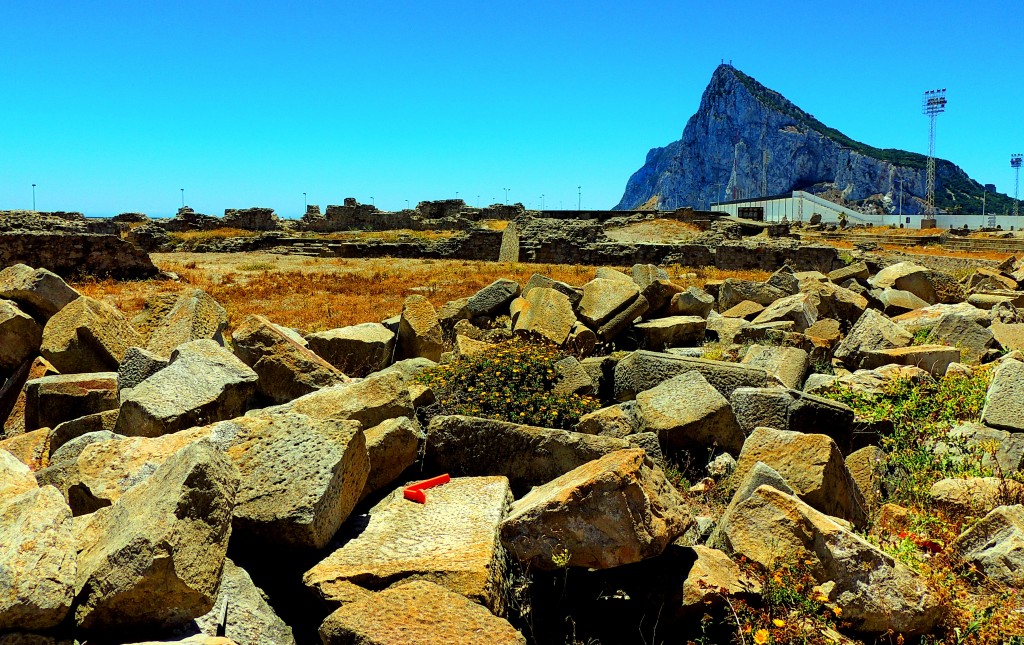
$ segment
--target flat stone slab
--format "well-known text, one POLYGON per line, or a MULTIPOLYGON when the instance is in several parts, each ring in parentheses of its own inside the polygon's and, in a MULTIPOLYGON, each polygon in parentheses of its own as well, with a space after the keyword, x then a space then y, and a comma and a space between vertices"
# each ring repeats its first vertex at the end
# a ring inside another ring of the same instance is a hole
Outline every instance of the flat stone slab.
POLYGON ((864 369, 874 369, 886 364, 912 365, 925 370, 937 377, 943 376, 951 363, 960 361, 961 349, 945 345, 915 345, 908 347, 864 352, 861 364, 864 369))
POLYGON ((326 645, 358 644, 366 645, 452 644, 469 645, 526 645, 526 639, 505 620, 496 616, 465 598, 428 581, 414 581, 368 596, 339 608, 326 619, 320 629, 321 640, 326 645))
POLYGON ((766 387, 768 383, 768 374, 762 369, 728 362, 686 357, 644 350, 637 350, 619 361, 615 368, 614 386, 616 400, 623 401, 634 399, 638 392, 650 389, 669 379, 689 371, 697 371, 717 390, 727 399, 737 387, 766 387))
POLYGON ((371 590, 378 590, 404 579, 428 580, 474 600, 500 614, 505 604, 502 560, 504 556, 497 531, 513 500, 506 477, 466 477, 426 490, 426 503, 418 503, 405 499, 399 488, 371 509, 367 526, 356 536, 308 571, 303 578, 304 583, 324 599, 337 602, 338 593, 344 594, 345 583, 353 583, 371 590))
POLYGON ((1018 432, 1024 431, 1024 363, 1008 359, 995 369, 986 397, 985 405, 982 411, 981 420, 983 424, 996 428, 1018 432))

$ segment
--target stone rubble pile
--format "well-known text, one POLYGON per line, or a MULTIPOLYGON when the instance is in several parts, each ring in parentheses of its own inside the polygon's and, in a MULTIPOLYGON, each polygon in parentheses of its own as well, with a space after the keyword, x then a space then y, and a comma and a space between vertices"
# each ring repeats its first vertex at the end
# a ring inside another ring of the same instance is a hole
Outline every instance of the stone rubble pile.
MULTIPOLYGON (((893 376, 926 380, 998 360, 980 423, 958 429, 965 442, 998 441, 997 461, 1004 477, 1020 469, 1024 451, 1024 331, 1024 266, 1012 261, 996 270, 980 269, 960 283, 917 265, 851 266, 826 274, 781 268, 763 283, 733 278, 684 289, 659 267, 637 264, 630 275, 606 268, 579 288, 536 274, 524 285, 505 279, 438 309, 422 296, 410 296, 396 318, 303 336, 256 315, 228 335, 224 309, 201 290, 190 290, 131 321, 111 305, 80 295, 52 272, 14 264, 0 273, 0 642, 144 642, 295 643, 317 634, 323 643, 523 643, 537 638, 516 621, 517 583, 523 571, 588 570, 638 584, 641 570, 681 571, 664 598, 666 625, 702 610, 711 589, 745 598, 760 592, 735 563, 741 558, 766 565, 785 555, 803 560, 854 633, 923 635, 936 627, 947 609, 923 577, 860 536, 878 492, 872 469, 878 436, 858 425, 852 408, 814 394, 835 384, 872 394, 893 376), (510 336, 543 339, 575 354, 559 366, 561 391, 593 393, 607 404, 567 431, 464 416, 422 416, 435 397, 415 376, 459 354, 485 352, 510 336), (701 516, 665 475, 665 453, 705 460, 709 476, 733 492, 722 517, 701 516), (403 498, 403 486, 443 472, 452 476, 421 504, 403 498)), ((939 481, 931 493, 937 502, 982 511, 983 519, 960 536, 955 546, 966 561, 1005 585, 1024 585, 1024 507, 999 503, 1001 481, 939 481)))

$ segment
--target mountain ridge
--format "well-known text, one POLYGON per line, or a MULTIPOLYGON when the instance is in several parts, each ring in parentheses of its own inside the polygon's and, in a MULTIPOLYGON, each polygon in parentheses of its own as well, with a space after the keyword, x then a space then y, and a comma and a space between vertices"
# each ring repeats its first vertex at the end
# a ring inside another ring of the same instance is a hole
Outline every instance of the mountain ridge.
MULTIPOLYGON (((894 148, 880 148, 860 142, 827 125, 770 88, 727 63, 717 67, 702 95, 698 111, 689 118, 680 139, 663 147, 651 148, 642 167, 631 176, 616 210, 630 210, 655 198, 661 208, 688 206, 707 208, 715 201, 786 193, 792 190, 808 190, 866 212, 895 213, 899 208, 900 184, 903 189, 903 213, 920 213, 924 207, 927 156, 894 148), (770 155, 767 167, 763 162, 764 150, 770 155)), ((936 159, 936 206, 948 212, 981 212, 984 187, 949 160, 936 159)), ((987 193, 987 210, 993 214, 1011 210, 1013 199, 1000 193, 987 193)))

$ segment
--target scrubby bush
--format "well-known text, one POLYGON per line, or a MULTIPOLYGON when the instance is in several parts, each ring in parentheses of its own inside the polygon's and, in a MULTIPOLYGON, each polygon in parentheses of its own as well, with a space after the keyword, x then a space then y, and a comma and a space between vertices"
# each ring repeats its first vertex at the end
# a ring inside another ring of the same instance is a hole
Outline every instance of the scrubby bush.
POLYGON ((436 401, 435 414, 473 416, 553 428, 572 428, 581 416, 599 408, 600 404, 595 398, 573 394, 555 394, 554 386, 559 377, 555 364, 567 356, 556 347, 518 339, 496 344, 495 349, 469 356, 458 356, 451 362, 425 371, 418 379, 433 390, 436 401))

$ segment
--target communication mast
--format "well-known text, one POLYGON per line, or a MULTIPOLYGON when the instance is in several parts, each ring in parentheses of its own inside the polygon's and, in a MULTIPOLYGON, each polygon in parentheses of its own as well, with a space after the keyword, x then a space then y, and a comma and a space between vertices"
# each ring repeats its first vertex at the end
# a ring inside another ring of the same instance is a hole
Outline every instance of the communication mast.
POLYGON ((924 91, 923 106, 923 114, 929 117, 929 141, 927 165, 926 196, 926 214, 933 217, 936 213, 934 200, 935 180, 935 141, 936 117, 944 111, 947 103, 946 94, 946 88, 924 91))
POLYGON ((1010 163, 1015 172, 1015 182, 1014 195, 1013 214, 1015 218, 1019 215, 1019 179, 1020 171, 1024 157, 1021 153, 1015 153, 1011 155, 1010 163))

